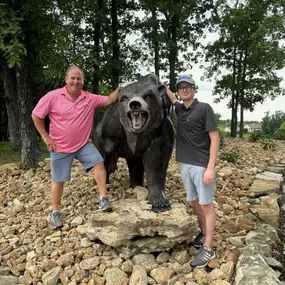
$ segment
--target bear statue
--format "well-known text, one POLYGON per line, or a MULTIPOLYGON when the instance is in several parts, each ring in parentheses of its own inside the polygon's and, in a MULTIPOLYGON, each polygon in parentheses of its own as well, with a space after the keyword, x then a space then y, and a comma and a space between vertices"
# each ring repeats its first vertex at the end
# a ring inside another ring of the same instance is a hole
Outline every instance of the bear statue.
POLYGON ((137 81, 126 86, 120 89, 118 101, 114 104, 105 112, 104 116, 97 126, 95 132, 95 145, 103 157, 108 179, 109 175, 117 169, 117 162, 119 157, 125 158, 129 169, 130 185, 133 188, 137 186, 144 186, 144 175, 146 179, 146 187, 148 190, 148 201, 152 206, 152 210, 156 212, 167 211, 171 209, 171 203, 166 197, 165 192, 166 172, 172 152, 174 143, 174 130, 173 125, 169 117, 171 103, 166 94, 166 87, 162 84, 157 76, 153 74, 148 74, 137 81))

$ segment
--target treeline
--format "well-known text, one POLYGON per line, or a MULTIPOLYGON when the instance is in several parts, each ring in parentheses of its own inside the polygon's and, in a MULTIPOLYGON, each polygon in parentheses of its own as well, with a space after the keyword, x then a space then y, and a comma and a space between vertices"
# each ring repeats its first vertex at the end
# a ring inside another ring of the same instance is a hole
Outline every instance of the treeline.
POLYGON ((133 80, 139 77, 141 66, 158 75, 166 74, 167 83, 174 92, 176 75, 183 70, 190 69, 193 64, 206 62, 206 66, 201 66, 205 71, 205 78, 215 81, 214 94, 217 102, 225 98, 230 98, 229 107, 232 111, 231 126, 231 135, 236 136, 238 113, 240 118, 240 127, 242 136, 244 110, 253 110, 256 103, 261 102, 268 97, 274 98, 284 92, 280 85, 281 79, 275 72, 285 67, 285 50, 281 43, 285 36, 284 19, 284 1, 264 1, 250 0, 246 1, 206 0, 197 1, 163 0, 152 1, 148 0, 131 1, 121 0, 70 1, 60 0, 5 0, 0 3, 0 99, 1 139, 9 139, 12 148, 21 149, 22 157, 22 168, 28 168, 35 164, 40 158, 36 132, 30 117, 32 109, 39 98, 49 90, 62 86, 65 70, 71 63, 80 66, 85 72, 85 88, 95 93, 104 94, 117 87, 119 83, 133 80), (214 42, 202 46, 202 40, 209 31, 215 33, 219 36, 214 42))

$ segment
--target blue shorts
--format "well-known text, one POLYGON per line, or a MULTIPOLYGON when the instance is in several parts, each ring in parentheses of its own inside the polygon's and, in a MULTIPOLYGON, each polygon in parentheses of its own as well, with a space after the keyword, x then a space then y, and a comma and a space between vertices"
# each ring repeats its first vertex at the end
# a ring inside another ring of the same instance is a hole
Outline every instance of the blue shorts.
POLYGON ((205 167, 190 165, 191 164, 180 163, 181 175, 182 180, 187 194, 187 201, 193 201, 199 199, 199 204, 204 205, 210 204, 214 199, 214 197, 215 183, 210 184, 206 185, 203 183, 203 179, 204 173, 206 169, 205 167))
POLYGON ((50 152, 51 164, 51 172, 52 180, 56 182, 65 182, 70 179, 71 169, 73 159, 78 159, 84 167, 85 171, 89 171, 91 169, 96 165, 104 161, 101 155, 94 145, 90 141, 86 144, 77 151, 73 153, 65 153, 52 151, 50 152))

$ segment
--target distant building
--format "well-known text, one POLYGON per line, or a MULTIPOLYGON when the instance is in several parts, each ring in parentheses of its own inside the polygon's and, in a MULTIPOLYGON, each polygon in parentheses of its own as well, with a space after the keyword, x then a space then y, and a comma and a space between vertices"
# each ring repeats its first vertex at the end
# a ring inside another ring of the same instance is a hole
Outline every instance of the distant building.
POLYGON ((230 133, 231 130, 230 127, 225 127, 224 130, 226 133, 230 133))
MULTIPOLYGON (((226 126, 224 129, 224 130, 226 133, 230 133, 231 131, 231 127, 230 126, 226 126)), ((240 129, 238 125, 237 127, 237 131, 238 133, 240 129)))
POLYGON ((261 124, 247 124, 244 126, 245 127, 243 128, 249 130, 247 131, 251 133, 254 132, 262 132, 262 129, 261 124))

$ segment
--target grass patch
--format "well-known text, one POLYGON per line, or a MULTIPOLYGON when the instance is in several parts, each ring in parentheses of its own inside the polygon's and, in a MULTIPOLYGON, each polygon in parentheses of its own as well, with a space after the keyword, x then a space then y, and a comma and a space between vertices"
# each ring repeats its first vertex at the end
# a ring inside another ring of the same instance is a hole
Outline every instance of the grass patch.
MULTIPOLYGON (((0 141, 0 165, 3 164, 11 163, 16 162, 20 162, 21 160, 21 151, 19 150, 14 150, 11 148, 10 147, 10 142, 8 141, 0 141)), ((46 147, 45 143, 42 141, 38 144, 40 144, 40 148, 42 155, 43 158, 49 157, 49 154, 46 147)))

